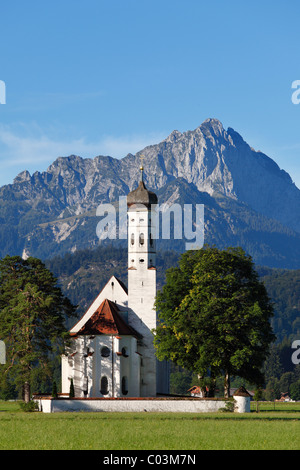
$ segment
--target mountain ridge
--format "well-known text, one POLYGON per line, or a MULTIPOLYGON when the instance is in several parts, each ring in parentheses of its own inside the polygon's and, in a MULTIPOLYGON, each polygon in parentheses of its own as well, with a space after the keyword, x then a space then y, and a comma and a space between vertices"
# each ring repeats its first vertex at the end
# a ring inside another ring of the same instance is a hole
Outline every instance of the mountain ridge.
POLYGON ((173 201, 196 204, 204 199, 207 218, 205 240, 209 242, 242 244, 262 264, 265 256, 259 256, 259 252, 270 252, 269 258, 276 257, 275 268, 282 258, 283 267, 298 267, 300 263, 299 243, 300 237, 300 191, 292 181, 291 177, 263 152, 255 151, 232 127, 225 130, 221 122, 216 119, 207 119, 193 131, 182 132, 175 130, 160 143, 148 146, 134 155, 129 153, 121 159, 100 155, 93 158, 85 158, 75 155, 59 157, 43 172, 36 171, 31 175, 26 169, 16 176, 13 184, 0 187, 0 256, 10 253, 37 256, 44 258, 49 256, 49 249, 55 254, 98 245, 96 231, 97 219, 92 213, 100 203, 113 203, 136 187, 140 178, 140 156, 144 155, 144 178, 148 189, 156 191, 159 195, 159 204, 172 200, 166 196, 173 189, 173 201), (268 238, 268 226, 272 229, 268 238))

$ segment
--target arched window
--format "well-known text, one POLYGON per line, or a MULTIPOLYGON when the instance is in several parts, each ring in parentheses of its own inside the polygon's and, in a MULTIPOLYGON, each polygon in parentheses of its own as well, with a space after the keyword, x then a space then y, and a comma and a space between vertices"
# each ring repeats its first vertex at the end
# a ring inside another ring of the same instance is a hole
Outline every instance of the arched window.
POLYGON ((108 380, 106 376, 104 376, 101 378, 100 387, 100 393, 103 395, 107 395, 109 393, 108 388, 108 380))
POLYGON ((123 376, 122 379, 122 393, 123 395, 127 395, 128 393, 128 381, 126 376, 123 376))
POLYGON ((139 236, 139 241, 140 245, 143 245, 145 240, 144 237, 144 233, 141 233, 139 236))
POLYGON ((131 234, 131 245, 134 245, 134 234, 131 234))
POLYGON ((108 357, 109 357, 110 353, 110 349, 107 347, 105 346, 101 348, 101 356, 105 358, 108 357))

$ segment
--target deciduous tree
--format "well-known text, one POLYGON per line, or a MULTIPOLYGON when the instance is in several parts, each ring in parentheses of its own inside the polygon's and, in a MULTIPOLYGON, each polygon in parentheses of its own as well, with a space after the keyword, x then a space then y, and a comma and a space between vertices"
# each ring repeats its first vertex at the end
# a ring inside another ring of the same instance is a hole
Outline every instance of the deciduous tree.
POLYGON ((225 396, 229 396, 231 375, 236 375, 259 385, 263 382, 262 365, 268 353, 269 346, 275 339, 270 323, 273 312, 273 308, 264 286, 259 280, 250 257, 241 248, 230 248, 223 250, 206 246, 203 249, 184 253, 179 262, 179 267, 170 269, 167 273, 165 286, 157 295, 156 306, 159 312, 159 321, 155 337, 155 343, 158 359, 170 359, 177 364, 194 372, 203 377, 208 373, 214 378, 224 373, 225 379, 224 387, 225 396))

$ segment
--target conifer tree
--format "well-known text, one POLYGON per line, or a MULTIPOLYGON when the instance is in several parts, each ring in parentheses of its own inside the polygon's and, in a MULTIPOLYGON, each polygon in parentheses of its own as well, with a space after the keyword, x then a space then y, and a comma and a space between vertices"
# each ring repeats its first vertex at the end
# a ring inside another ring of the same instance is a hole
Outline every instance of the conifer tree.
POLYGON ((53 381, 52 392, 52 396, 53 398, 57 398, 58 396, 57 386, 56 381, 53 381))
POLYGON ((73 380, 72 377, 70 383, 69 398, 73 398, 75 397, 75 393, 73 380))
POLYGON ((64 342, 68 335, 65 325, 66 319, 75 315, 75 308, 63 294, 57 284, 57 280, 40 260, 32 257, 25 260, 17 256, 7 256, 0 261, 0 338, 5 341, 7 350, 7 360, 4 369, 4 374, 11 374, 18 388, 25 384, 26 391, 25 398, 27 402, 30 398, 29 387, 33 371, 37 366, 46 371, 53 355, 62 353, 64 349, 64 342))

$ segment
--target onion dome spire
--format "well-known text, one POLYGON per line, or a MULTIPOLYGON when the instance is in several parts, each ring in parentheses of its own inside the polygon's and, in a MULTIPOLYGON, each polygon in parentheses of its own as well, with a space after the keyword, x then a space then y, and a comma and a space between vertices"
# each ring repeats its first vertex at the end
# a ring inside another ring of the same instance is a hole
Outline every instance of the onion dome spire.
MULTIPOLYGON (((138 188, 130 192, 127 196, 127 203, 128 207, 133 206, 131 205, 141 204, 149 208, 150 208, 152 204, 157 204, 158 201, 157 196, 154 192, 149 191, 146 187, 143 178, 143 174, 144 168, 142 162, 141 163, 140 168, 141 174, 140 181, 138 187, 138 188)), ((144 155, 141 155, 141 159, 145 158, 144 155)))

